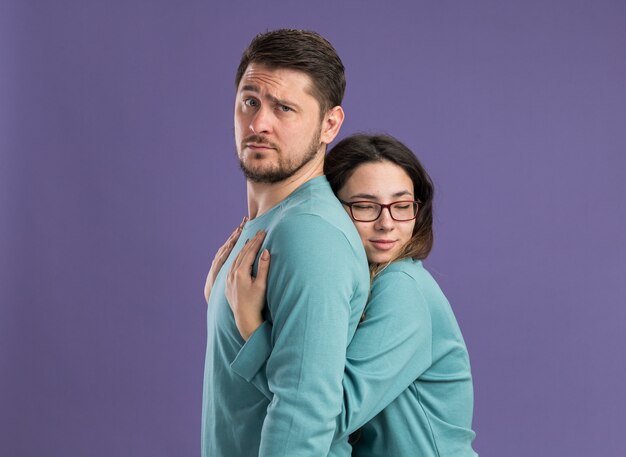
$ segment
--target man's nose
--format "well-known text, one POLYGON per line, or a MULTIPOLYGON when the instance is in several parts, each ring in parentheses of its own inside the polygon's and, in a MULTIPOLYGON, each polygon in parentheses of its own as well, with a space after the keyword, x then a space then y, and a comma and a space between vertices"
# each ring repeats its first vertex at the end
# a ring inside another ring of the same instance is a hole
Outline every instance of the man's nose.
POLYGON ((272 128, 272 115, 269 110, 264 108, 265 107, 260 107, 254 115, 251 120, 249 128, 255 134, 271 133, 272 128))

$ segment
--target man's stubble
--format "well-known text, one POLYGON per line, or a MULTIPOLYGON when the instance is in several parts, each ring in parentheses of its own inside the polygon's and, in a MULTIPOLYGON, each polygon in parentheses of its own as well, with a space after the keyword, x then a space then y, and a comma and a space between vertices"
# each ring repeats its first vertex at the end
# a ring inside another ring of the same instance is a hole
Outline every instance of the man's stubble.
POLYGON ((297 162, 288 159, 292 154, 283 155, 283 150, 268 142, 264 136, 260 135, 255 135, 245 139, 240 146, 240 150, 243 150, 246 142, 254 142, 263 144, 267 144, 275 148, 275 152, 278 156, 278 161, 276 165, 270 168, 254 169, 246 165, 238 152, 239 166, 249 182, 260 183, 274 184, 285 180, 293 176, 316 157, 320 147, 321 131, 317 130, 305 153, 297 162))

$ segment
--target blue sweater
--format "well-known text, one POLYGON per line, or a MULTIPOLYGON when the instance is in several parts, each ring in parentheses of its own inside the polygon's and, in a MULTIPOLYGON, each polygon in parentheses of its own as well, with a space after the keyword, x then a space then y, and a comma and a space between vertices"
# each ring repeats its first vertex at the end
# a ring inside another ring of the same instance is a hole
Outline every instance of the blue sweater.
POLYGON ((304 184, 274 208, 247 223, 237 243, 217 277, 210 296, 207 313, 207 343, 204 378, 202 420, 202 457, 284 456, 327 455, 335 432, 336 417, 342 410, 342 381, 347 347, 353 336, 367 299, 369 279, 366 257, 358 234, 346 213, 334 196, 325 177, 318 177, 304 184), (236 327, 233 316, 224 294, 225 278, 232 262, 244 243, 262 228, 268 232, 262 249, 268 248, 272 256, 266 297, 268 322, 272 323, 269 335, 272 347, 265 355, 264 381, 272 393, 271 401, 258 390, 235 373, 230 366, 244 343, 236 327))
MULTIPOLYGON (((459 328, 449 303, 433 278, 423 267, 421 261, 402 260, 391 264, 375 278, 365 316, 348 348, 343 386, 343 410, 337 418, 335 439, 329 455, 348 455, 346 436, 358 429, 352 455, 361 457, 378 456, 437 456, 476 457, 471 445, 475 435, 471 428, 473 408, 473 392, 468 353, 459 328)), ((250 338, 232 365, 233 370, 249 381, 270 398, 272 394, 266 382, 264 361, 271 348, 271 322, 265 322, 250 338)))

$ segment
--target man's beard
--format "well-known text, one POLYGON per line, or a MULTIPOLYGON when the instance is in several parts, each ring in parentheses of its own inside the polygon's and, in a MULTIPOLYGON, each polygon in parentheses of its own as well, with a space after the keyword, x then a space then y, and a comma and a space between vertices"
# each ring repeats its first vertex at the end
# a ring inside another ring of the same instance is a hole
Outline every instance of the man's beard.
POLYGON ((306 152, 297 163, 290 161, 285 161, 281 149, 267 141, 267 139, 261 135, 254 135, 245 139, 241 145, 241 150, 245 149, 245 143, 251 142, 254 143, 266 144, 275 149, 278 156, 278 163, 274 167, 267 169, 252 169, 247 167, 240 157, 239 164, 241 169, 246 177, 250 182, 271 184, 283 181, 293 176, 316 157, 320 144, 320 132, 318 131, 309 145, 306 152))

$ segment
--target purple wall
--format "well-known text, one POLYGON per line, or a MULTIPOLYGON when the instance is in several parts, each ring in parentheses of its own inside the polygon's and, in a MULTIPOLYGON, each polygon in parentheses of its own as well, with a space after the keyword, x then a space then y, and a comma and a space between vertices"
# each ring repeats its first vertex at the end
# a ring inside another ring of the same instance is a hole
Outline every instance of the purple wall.
POLYGON ((315 29, 332 40, 347 66, 346 121, 341 136, 357 131, 385 131, 411 145, 430 171, 437 186, 437 244, 428 265, 452 302, 470 351, 476 387, 475 448, 483 456, 616 456, 624 452, 626 356, 626 156, 626 3, 621 1, 411 2, 392 8, 380 2, 231 2, 230 7, 206 1, 67 1, 47 2, 4 0, 0 12, 0 456, 198 456, 205 329, 202 285, 213 253, 245 213, 245 185, 234 158, 232 120, 234 71, 242 50, 256 32, 284 26, 315 29))

